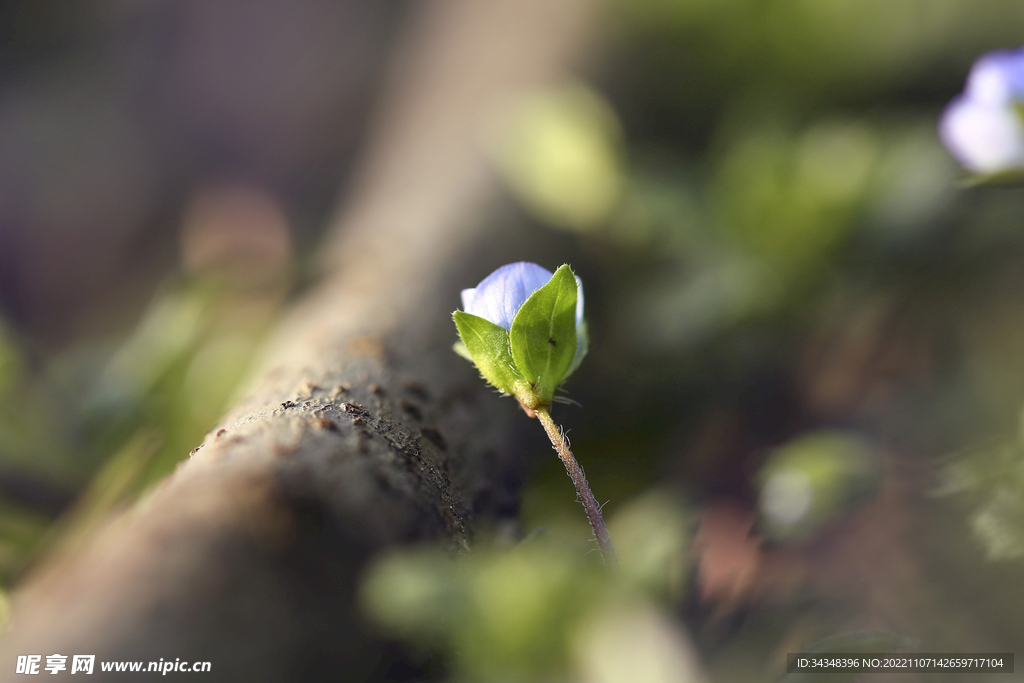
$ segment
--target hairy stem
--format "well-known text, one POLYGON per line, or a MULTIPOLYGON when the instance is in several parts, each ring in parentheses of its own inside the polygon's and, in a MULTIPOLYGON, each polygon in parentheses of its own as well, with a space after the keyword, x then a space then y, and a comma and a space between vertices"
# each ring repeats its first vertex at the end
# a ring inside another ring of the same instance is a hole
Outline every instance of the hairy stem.
POLYGON ((563 434, 553 421, 545 407, 534 411, 540 421, 572 480, 580 497, 600 548, 605 565, 610 568, 617 568, 617 557, 598 504, 590 488, 582 469, 574 457, 563 434))

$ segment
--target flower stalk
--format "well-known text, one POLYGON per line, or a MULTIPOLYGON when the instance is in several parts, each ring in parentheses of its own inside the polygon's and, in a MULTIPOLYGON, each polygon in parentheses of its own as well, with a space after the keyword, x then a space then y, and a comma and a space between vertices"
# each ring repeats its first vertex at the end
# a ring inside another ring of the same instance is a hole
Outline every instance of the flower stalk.
POLYGON ((556 450, 574 484, 583 505, 597 541, 606 567, 613 569, 618 567, 617 557, 599 506, 589 486, 583 470, 574 457, 564 435, 554 422, 546 407, 533 410, 556 450))

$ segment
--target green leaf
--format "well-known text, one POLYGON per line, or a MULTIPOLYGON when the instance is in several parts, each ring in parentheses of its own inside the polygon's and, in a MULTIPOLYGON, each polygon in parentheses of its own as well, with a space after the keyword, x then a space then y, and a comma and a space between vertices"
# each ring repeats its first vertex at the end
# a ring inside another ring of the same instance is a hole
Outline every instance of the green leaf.
POLYGON ((485 379, 498 389, 506 393, 512 393, 517 381, 521 379, 515 368, 509 345, 509 333, 503 328, 483 318, 461 311, 455 311, 453 317, 463 343, 469 356, 485 379))
POLYGON ((567 375, 577 351, 576 312, 577 282, 569 266, 563 265, 555 273, 549 282, 531 295, 523 305, 513 320, 509 334, 512 357, 518 370, 531 388, 531 392, 539 403, 531 408, 549 404, 557 387, 567 375))

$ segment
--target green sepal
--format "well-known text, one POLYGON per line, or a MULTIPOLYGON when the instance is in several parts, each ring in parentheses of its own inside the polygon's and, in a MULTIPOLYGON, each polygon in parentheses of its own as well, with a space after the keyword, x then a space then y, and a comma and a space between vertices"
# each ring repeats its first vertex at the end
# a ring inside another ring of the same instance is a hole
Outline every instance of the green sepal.
POLYGON ((556 389, 569 373, 577 351, 576 311, 577 285, 576 279, 568 265, 563 265, 555 273, 549 282, 532 294, 524 303, 513 320, 509 334, 512 357, 518 370, 529 387, 533 404, 526 407, 533 408, 549 405, 556 389))
POLYGON ((454 350, 469 359, 474 363, 484 378, 496 388, 505 393, 513 393, 517 381, 522 379, 516 371, 509 345, 509 333, 503 328, 483 318, 461 311, 454 311, 453 318, 463 343, 466 354, 461 353, 459 347, 454 350))

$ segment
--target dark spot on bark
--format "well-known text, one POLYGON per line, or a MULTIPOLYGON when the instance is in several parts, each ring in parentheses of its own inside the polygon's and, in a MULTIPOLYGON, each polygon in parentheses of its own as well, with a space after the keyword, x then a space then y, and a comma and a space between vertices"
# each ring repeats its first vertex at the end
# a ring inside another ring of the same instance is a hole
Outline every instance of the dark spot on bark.
POLYGON ((313 425, 318 429, 333 431, 338 431, 337 425, 334 424, 334 422, 327 418, 323 417, 320 417, 313 420, 313 425))
POLYGON ((412 381, 405 384, 405 389, 411 394, 422 400, 426 400, 429 399, 429 393, 424 385, 418 382, 412 381))
POLYGON ((346 413, 357 415, 365 415, 367 411, 365 409, 361 404, 351 403, 343 403, 342 407, 346 413))
POLYGON ((432 426, 428 426, 421 429, 421 434, 429 441, 441 450, 443 451, 447 450, 447 446, 446 441, 438 429, 432 426))
POLYGON ((289 400, 286 400, 280 404, 282 408, 286 409, 292 407, 296 405, 293 401, 289 400))
POLYGON ((400 404, 404 412, 417 421, 422 420, 422 414, 418 406, 414 403, 404 399, 400 404))

